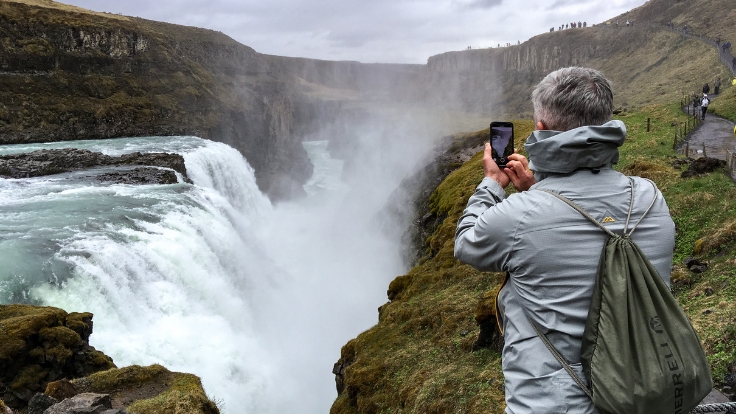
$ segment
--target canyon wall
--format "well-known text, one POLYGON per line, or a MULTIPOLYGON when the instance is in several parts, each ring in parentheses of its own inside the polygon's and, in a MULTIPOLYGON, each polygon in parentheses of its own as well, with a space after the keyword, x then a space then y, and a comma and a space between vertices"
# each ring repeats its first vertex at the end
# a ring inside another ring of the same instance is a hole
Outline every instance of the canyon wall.
POLYGON ((701 74, 702 63, 711 58, 706 51, 697 55, 690 53, 703 45, 662 29, 661 23, 646 21, 629 28, 606 25, 547 33, 510 47, 450 52, 430 57, 426 65, 367 64, 262 55, 219 32, 83 10, 51 1, 1 0, 0 13, 0 143, 36 142, 133 136, 188 135, 224 142, 238 149, 254 167, 259 185, 274 201, 300 195, 313 167, 299 142, 304 139, 330 139, 336 155, 350 157, 343 149, 354 137, 350 130, 389 114, 412 110, 424 111, 424 119, 447 124, 450 131, 477 129, 494 118, 531 118, 530 90, 548 73, 564 66, 583 65, 601 69, 613 81, 617 107, 623 108, 679 99, 686 92, 703 83, 698 77, 720 76, 718 69, 701 74), (677 61, 681 56, 697 56, 684 63, 677 61), (473 116, 473 122, 463 120, 467 114, 473 116))

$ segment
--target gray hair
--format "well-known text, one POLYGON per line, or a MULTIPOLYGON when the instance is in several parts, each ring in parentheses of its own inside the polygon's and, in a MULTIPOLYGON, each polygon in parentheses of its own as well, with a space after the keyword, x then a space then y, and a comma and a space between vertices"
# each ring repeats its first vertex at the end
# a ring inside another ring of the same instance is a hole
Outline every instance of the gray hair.
POLYGON ((582 126, 601 125, 611 120, 613 107, 613 95, 609 81, 597 70, 579 67, 569 67, 557 70, 549 74, 537 85, 532 94, 535 122, 541 121, 549 130, 567 131, 582 126))

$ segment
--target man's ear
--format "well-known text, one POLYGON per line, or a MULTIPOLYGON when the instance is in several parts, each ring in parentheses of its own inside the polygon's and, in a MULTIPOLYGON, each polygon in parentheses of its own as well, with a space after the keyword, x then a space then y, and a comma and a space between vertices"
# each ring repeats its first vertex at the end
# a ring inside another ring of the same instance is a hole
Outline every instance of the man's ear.
POLYGON ((538 121, 535 126, 537 130, 546 130, 547 128, 543 121, 538 121))

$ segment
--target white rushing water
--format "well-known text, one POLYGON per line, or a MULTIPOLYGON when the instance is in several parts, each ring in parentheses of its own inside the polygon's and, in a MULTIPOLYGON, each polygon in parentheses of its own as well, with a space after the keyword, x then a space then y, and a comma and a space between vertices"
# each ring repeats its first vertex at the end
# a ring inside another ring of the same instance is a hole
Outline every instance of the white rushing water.
POLYGON ((153 185, 112 185, 96 183, 90 171, 23 180, 0 179, 0 258, 5 266, 0 272, 0 303, 26 302, 60 307, 68 311, 93 311, 95 324, 90 343, 112 357, 118 366, 159 363, 172 370, 199 374, 210 397, 223 402, 225 413, 327 413, 336 395, 331 367, 340 355, 340 346, 377 321, 376 307, 383 303, 389 280, 404 271, 396 243, 380 233, 373 223, 395 183, 396 170, 378 167, 372 176, 349 184, 341 179, 342 162, 330 158, 324 141, 304 143, 315 165, 315 174, 305 188, 308 198, 274 206, 256 187, 253 171, 237 151, 225 145, 192 137, 138 138, 0 147, 0 155, 44 148, 79 147, 116 155, 128 152, 177 152, 184 155, 188 174, 195 184, 153 185))

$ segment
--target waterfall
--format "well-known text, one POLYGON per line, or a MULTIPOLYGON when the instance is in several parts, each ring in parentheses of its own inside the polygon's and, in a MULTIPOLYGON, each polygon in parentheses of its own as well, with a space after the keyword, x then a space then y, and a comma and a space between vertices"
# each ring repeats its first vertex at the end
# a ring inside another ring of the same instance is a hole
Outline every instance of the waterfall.
POLYGON ((201 377, 209 397, 223 401, 226 414, 325 413, 336 396, 331 368, 345 342, 376 322, 375 308, 385 301, 385 290, 391 278, 403 271, 397 247, 371 227, 370 220, 382 206, 381 199, 368 202, 355 194, 376 195, 376 190, 354 189, 339 180, 341 162, 329 159, 325 142, 306 143, 317 172, 306 188, 309 195, 305 200, 272 205, 256 186, 253 170, 238 152, 227 145, 191 137, 157 137, 11 146, 1 147, 0 154, 70 146, 100 151, 112 155, 135 151, 165 151, 182 153, 193 184, 145 185, 100 184, 87 172, 18 180, 0 180, 0 223, 5 231, 0 238, 0 259, 9 264, 0 274, 0 302, 26 302, 94 313, 95 328, 90 343, 112 357, 118 366, 161 364, 174 371, 191 372, 201 377))

